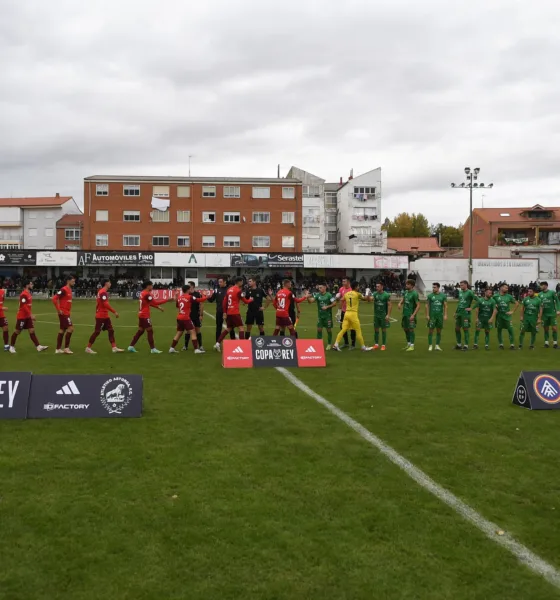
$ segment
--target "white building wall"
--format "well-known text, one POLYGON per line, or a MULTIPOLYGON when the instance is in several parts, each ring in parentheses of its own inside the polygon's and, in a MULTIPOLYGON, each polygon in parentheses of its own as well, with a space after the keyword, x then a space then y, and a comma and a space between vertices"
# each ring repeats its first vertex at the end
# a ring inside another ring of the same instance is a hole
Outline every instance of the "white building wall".
POLYGON ((21 247, 23 243, 22 216, 22 210, 18 207, 0 207, 0 247, 6 248, 11 247, 21 247))
POLYGON ((325 248, 325 226, 324 203, 324 188, 325 180, 296 167, 292 167, 288 173, 288 177, 298 179, 302 181, 302 191, 303 195, 302 202, 302 248, 303 252, 324 252, 325 248))
POLYGON ((56 224, 59 219, 66 214, 80 214, 81 212, 73 199, 60 206, 50 207, 31 207, 23 209, 23 223, 22 221, 24 247, 27 249, 56 249, 56 224))

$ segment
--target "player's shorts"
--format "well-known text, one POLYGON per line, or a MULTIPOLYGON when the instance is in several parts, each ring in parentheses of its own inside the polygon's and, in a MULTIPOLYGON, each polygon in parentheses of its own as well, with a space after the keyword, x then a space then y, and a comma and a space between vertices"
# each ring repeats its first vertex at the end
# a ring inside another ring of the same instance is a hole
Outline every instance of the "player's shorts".
POLYGON ((60 329, 64 329, 63 330, 67 329, 72 326, 72 324, 70 316, 63 315, 59 315, 59 321, 60 329))
POLYGON ((512 321, 510 317, 506 317, 498 315, 496 319, 496 328, 499 329, 508 329, 513 326, 512 325, 512 321))
POLYGON ((276 316, 276 328, 280 328, 282 329, 291 327, 293 324, 292 319, 289 317, 284 317, 276 316))
POLYGON ((139 318, 138 323, 138 328, 141 329, 148 329, 152 327, 152 323, 150 318, 139 318))
POLYGON ((254 311, 248 310, 246 317, 246 325, 253 325, 255 324, 259 326, 264 326, 264 312, 259 310, 260 311, 254 311))
POLYGON ((471 325, 471 317, 470 313, 462 314, 455 314, 455 329, 470 329, 471 325))
POLYGON ((324 315, 320 314, 318 315, 317 324, 317 328, 320 329, 326 328, 327 329, 331 329, 333 325, 332 313, 327 313, 324 315))
POLYGON ((16 330, 20 331, 28 329, 33 329, 34 327, 34 323, 32 319, 33 318, 27 317, 29 318, 22 319, 18 319, 16 323, 16 330))
POLYGON ((489 319, 479 319, 476 324, 476 329, 481 330, 488 331, 492 329, 494 325, 491 323, 489 323, 489 319))
POLYGON ((191 320, 195 328, 201 328, 202 326, 202 324, 200 314, 196 315, 192 315, 191 313, 191 320))
POLYGON ((556 315, 552 315, 548 316, 544 315, 542 317, 542 322, 544 327, 548 328, 549 327, 556 327, 557 325, 557 319, 556 315))
POLYGON ((428 323, 427 325, 429 329, 443 329, 444 324, 443 315, 437 315, 439 316, 434 316, 429 318, 428 323))
POLYGON ((0 328, 7 327, 8 327, 8 321, 6 317, 0 317, 0 328))
POLYGON ((344 317, 343 324, 343 328, 347 330, 353 330, 357 331, 362 329, 356 313, 350 312, 346 312, 344 317))
POLYGON ((538 329, 536 320, 526 321, 525 320, 521 322, 521 332, 525 333, 529 333, 536 334, 538 329))
POLYGON ((417 321, 416 316, 411 322, 410 316, 403 316, 401 320, 401 327, 404 329, 415 329, 417 324, 417 321))
POLYGON ((374 322, 373 320, 374 328, 374 329, 378 330, 379 329, 386 329, 390 327, 390 322, 384 317, 378 317, 374 316, 374 322))
POLYGON ((96 320, 95 327, 95 332, 99 333, 103 331, 112 331, 113 329, 112 322, 110 318, 97 318, 96 316, 95 322, 96 320))
POLYGON ((178 332, 191 331, 194 329, 194 325, 191 319, 177 319, 177 330, 178 332))
POLYGON ((226 318, 226 325, 228 329, 232 328, 236 328, 243 327, 243 321, 241 317, 241 315, 227 315, 226 318))

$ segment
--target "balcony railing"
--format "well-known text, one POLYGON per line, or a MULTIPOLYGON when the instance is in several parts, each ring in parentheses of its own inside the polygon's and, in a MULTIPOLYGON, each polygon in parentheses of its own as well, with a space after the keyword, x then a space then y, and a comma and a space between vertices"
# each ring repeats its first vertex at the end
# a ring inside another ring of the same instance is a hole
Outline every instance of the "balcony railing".
POLYGON ((352 214, 352 220, 357 221, 376 221, 379 217, 375 214, 370 215, 358 214, 352 214))
POLYGON ((303 224, 306 225, 319 224, 320 222, 320 216, 304 216, 303 219, 303 224))

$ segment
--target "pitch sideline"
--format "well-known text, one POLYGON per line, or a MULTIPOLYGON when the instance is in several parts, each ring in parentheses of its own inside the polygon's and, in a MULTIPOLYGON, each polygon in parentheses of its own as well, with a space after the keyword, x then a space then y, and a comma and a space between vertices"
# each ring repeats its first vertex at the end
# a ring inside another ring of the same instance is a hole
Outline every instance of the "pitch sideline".
POLYGON ((452 493, 441 486, 433 480, 425 473, 376 436, 347 414, 314 391, 289 371, 282 367, 276 367, 277 371, 283 375, 291 384, 309 396, 352 429, 378 450, 389 460, 403 471, 420 486, 429 492, 482 532, 492 541, 508 550, 512 554, 524 565, 556 587, 560 589, 560 571, 505 532, 501 536, 497 533, 501 528, 484 517, 452 493))

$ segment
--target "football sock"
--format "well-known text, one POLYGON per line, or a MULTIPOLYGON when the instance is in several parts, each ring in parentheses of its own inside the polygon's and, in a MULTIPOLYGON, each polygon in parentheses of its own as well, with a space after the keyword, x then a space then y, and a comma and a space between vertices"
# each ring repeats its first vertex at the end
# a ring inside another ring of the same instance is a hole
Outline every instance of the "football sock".
POLYGON ((243 331, 239 331, 239 338, 240 340, 244 340, 245 338, 245 332, 243 331))
POLYGON ((177 346, 178 342, 179 341, 174 338, 172 341, 171 348, 175 348, 177 346))
POLYGON ((470 341, 470 332, 467 330, 465 330, 464 333, 465 345, 468 346, 470 341))
POLYGON ((332 343, 332 331, 327 331, 327 337, 328 345, 331 345, 332 343))
POLYGON ((88 347, 91 347, 92 346, 99 335, 99 332, 94 331, 92 335, 90 336, 89 340, 88 347))
POLYGON ((67 350, 70 346, 70 341, 72 336, 72 332, 67 332, 65 336, 65 348, 67 348, 67 350))
POLYGON ((196 336, 199 348, 201 345, 202 347, 202 334, 203 333, 200 332, 196 333, 196 336))
POLYGON ((56 349, 59 350, 61 349, 63 341, 63 337, 64 335, 63 333, 59 333, 57 336, 57 340, 56 349))
POLYGON ((323 338, 323 334, 322 330, 317 330, 317 339, 322 340, 323 338))
POLYGON ((485 332, 485 345, 489 345, 489 332, 485 332))
POLYGON ((536 339, 536 335, 535 333, 531 333, 531 346, 534 346, 535 344, 536 339))
POLYGON ((192 342, 193 346, 195 350, 199 348, 199 344, 197 339, 193 339, 192 342))
POLYGON ((414 345, 415 341, 415 331, 413 330, 412 329, 409 333, 409 339, 411 344, 414 345))
POLYGON ((524 341, 525 334, 524 333, 520 333, 519 340, 519 345, 522 346, 524 341))
POLYGON ((35 333, 31 333, 30 336, 30 338, 33 343, 36 347, 40 345, 39 341, 35 333))
POLYGON ((4 345, 8 345, 9 341, 9 332, 7 331, 3 331, 3 337, 4 345))
POLYGON ((436 345, 439 345, 441 341, 441 334, 440 332, 436 332, 436 345))
POLYGON ((456 337, 456 341, 457 345, 461 345, 461 331, 456 329, 455 331, 456 337))
POLYGON ((545 341, 549 341, 549 328, 545 328, 544 331, 544 339, 545 341))
POLYGON ((150 349, 154 349, 155 348, 154 335, 153 330, 148 330, 147 333, 148 342, 150 349))
POLYGON ((503 340, 502 329, 498 329, 497 333, 498 339, 498 341, 500 345, 503 345, 503 340))
POLYGON ((375 330, 374 333, 374 338, 375 344, 378 344, 379 342, 379 330, 375 330))
POLYGON ((508 329, 508 333, 510 345, 513 345, 514 343, 514 333, 513 328, 510 324, 510 326, 508 329))
POLYGON ((108 331, 108 335, 109 341, 112 347, 116 347, 115 334, 113 329, 111 329, 108 331))
POLYGON ((558 341, 558 332, 553 330, 552 335, 553 341, 556 342, 558 341))
POLYGON ((131 341, 129 345, 133 347, 134 347, 140 338, 144 333, 144 330, 138 330, 131 341))
POLYGON ((474 336, 474 345, 478 345, 478 343, 480 332, 479 330, 476 330, 474 336))
POLYGON ((12 334, 11 341, 11 346, 14 347, 15 347, 17 338, 18 337, 16 333, 15 332, 12 334))
POLYGON ((227 330, 223 330, 218 339, 217 343, 221 343, 229 333, 227 330))
POLYGON ((428 333, 428 342, 431 347, 433 344, 433 335, 432 333, 428 333))
POLYGON ((382 331, 382 345, 386 345, 387 335, 387 333, 385 329, 383 330, 382 331))

